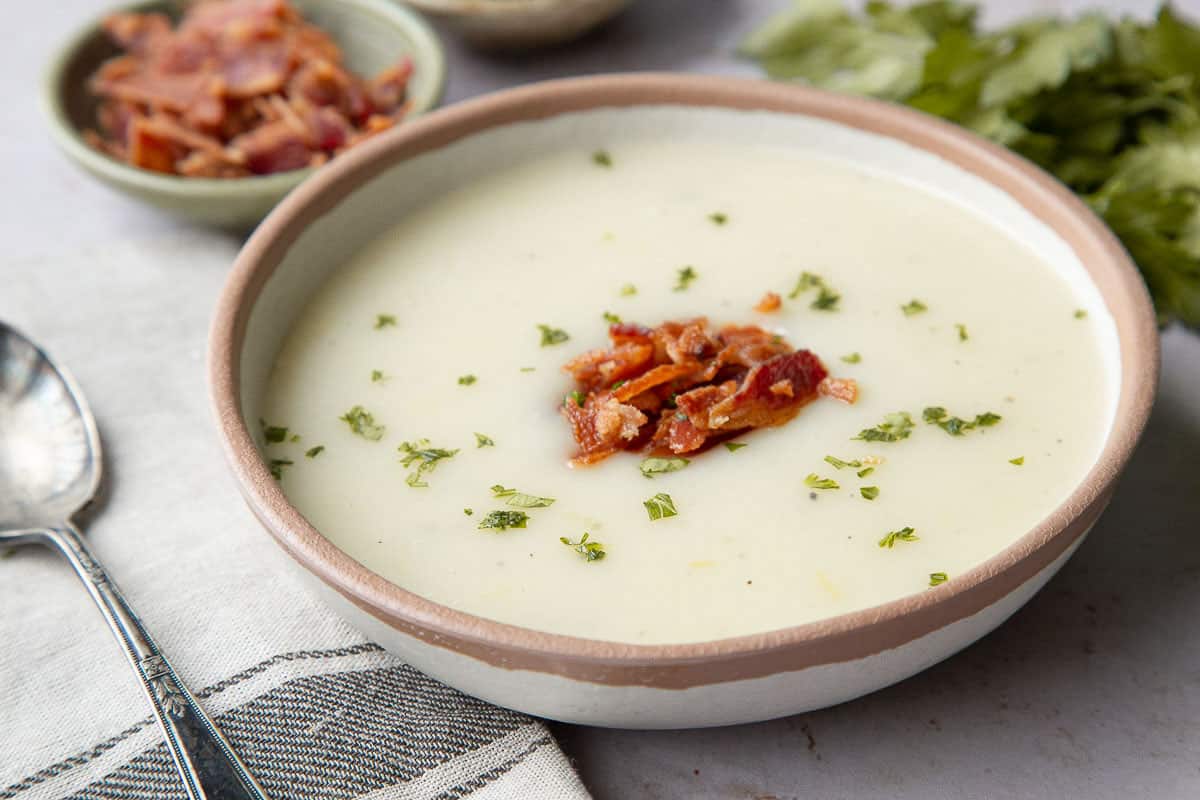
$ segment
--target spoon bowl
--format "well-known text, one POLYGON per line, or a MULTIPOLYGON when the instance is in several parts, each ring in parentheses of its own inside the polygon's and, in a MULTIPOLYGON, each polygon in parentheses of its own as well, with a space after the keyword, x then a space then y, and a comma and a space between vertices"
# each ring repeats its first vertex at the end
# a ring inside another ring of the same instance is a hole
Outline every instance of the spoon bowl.
POLYGON ((31 528, 52 525, 71 518, 91 502, 100 488, 102 463, 99 437, 93 418, 75 381, 24 335, 0 321, 0 528, 31 528))

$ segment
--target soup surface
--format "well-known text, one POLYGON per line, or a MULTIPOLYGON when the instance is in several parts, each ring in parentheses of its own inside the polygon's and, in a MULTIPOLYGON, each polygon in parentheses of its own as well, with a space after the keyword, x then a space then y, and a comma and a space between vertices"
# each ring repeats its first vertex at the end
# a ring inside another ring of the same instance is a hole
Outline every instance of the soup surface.
POLYGON ((473 614, 544 631, 632 643, 693 642, 780 628, 880 604, 954 579, 1015 542, 1062 501, 1094 462, 1111 420, 1114 377, 1100 347, 1107 311, 1026 245, 970 210, 934 191, 797 148, 637 138, 584 144, 517 161, 463 189, 435 196, 331 274, 287 335, 266 391, 264 457, 275 460, 285 493, 315 527, 368 568, 421 596, 473 614), (646 453, 619 453, 593 466, 571 467, 575 444, 559 409, 575 385, 561 365, 581 352, 608 344, 606 314, 648 325, 704 315, 713 324, 758 324, 817 354, 833 376, 856 379, 861 395, 853 406, 820 397, 782 427, 755 430, 698 454, 683 469, 646 478, 639 468, 646 453), (856 437, 898 411, 910 414, 913 428, 896 441, 856 437), (805 271, 819 276, 838 300, 822 309, 817 288, 790 295, 805 271), (524 528, 479 528, 494 510, 527 517, 524 528), (495 494, 494 485, 554 501, 543 506, 495 494), (782 308, 769 314, 752 310, 767 291, 782 295, 782 308), (666 495, 677 513, 653 520, 663 507, 655 495, 666 495), (577 545, 585 532, 604 554, 577 545), (949 416, 969 423, 955 436, 949 416))

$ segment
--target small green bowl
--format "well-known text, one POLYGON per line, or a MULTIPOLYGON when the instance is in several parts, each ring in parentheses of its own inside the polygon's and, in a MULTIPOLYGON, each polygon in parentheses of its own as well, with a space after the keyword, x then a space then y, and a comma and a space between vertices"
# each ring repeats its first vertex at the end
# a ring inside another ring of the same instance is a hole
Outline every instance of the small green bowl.
MULTIPOLYGON (((109 186, 163 210, 206 225, 243 230, 252 228, 291 190, 315 171, 310 168, 257 177, 218 179, 166 175, 130 166, 95 150, 83 140, 82 130, 95 126, 96 99, 87 88, 88 79, 102 62, 120 52, 104 34, 98 18, 73 37, 54 59, 43 82, 41 98, 54 142, 79 166, 109 186)), ((328 32, 341 48, 348 68, 360 74, 373 75, 407 54, 415 68, 409 85, 410 117, 431 110, 441 98, 445 81, 445 57, 440 43, 423 17, 389 0, 291 0, 306 19, 328 32)), ((166 12, 177 19, 186 3, 182 0, 151 0, 118 9, 136 12, 166 12)))

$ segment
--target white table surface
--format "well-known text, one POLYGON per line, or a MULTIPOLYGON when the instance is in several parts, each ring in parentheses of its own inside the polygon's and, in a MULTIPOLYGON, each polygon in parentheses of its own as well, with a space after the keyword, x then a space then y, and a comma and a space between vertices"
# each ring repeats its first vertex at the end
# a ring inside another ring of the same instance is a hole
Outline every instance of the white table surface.
MULTIPOLYGON (((994 634, 948 661, 887 690, 836 708, 756 725, 686 732, 632 732, 555 725, 555 731, 599 799, 731 798, 765 800, 800 798, 1055 798, 1200 797, 1200 420, 1200 338, 1174 329, 1163 336, 1163 379, 1150 428, 1108 511, 1076 556, 1039 596, 994 634)), ((235 489, 218 462, 212 430, 172 432, 176 420, 202 416, 204 325, 237 239, 190 228, 113 194, 73 169, 51 148, 36 106, 36 85, 48 53, 72 29, 103 6, 87 0, 7 3, 0 71, 0 317, 25 327, 72 367, 89 391, 125 492, 161 485, 155 500, 143 500, 140 512, 198 531, 244 518, 235 489), (178 262, 124 269, 122 254, 168 242, 179 248, 178 262), (132 409, 109 392, 127 365, 148 405, 132 409), (196 465, 191 473, 171 469, 179 462, 196 465)), ((652 69, 754 74, 730 56, 732 42, 783 0, 639 0, 623 18, 574 47, 522 58, 483 58, 448 40, 451 68, 448 103, 516 83, 569 74, 652 69)), ((134 550, 113 536, 111 524, 94 526, 95 545, 133 594, 138 586, 134 550)), ((1091 3, 988 2, 988 20, 1002 20, 1028 9, 1083 8, 1091 3)), ((75 635, 96 636, 98 652, 108 646, 95 619, 72 625, 75 635)), ((1154 2, 1133 0, 1103 6, 1146 12, 1154 2)), ((1200 16, 1200 0, 1178 5, 1200 16)), ((97 668, 118 663, 101 655, 97 668)))

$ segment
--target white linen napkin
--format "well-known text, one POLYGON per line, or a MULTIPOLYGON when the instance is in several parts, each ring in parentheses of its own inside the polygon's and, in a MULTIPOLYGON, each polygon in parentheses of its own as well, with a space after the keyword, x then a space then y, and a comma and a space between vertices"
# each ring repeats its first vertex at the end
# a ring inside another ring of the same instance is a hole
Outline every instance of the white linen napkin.
MULTIPOLYGON (((0 317, 35 338, 78 378, 97 417, 106 453, 108 497, 84 533, 181 676, 222 727, 275 800, 318 798, 524 800, 586 800, 587 793, 544 725, 523 715, 469 698, 424 676, 356 633, 309 594, 279 550, 246 509, 223 462, 209 413, 204 364, 209 314, 239 242, 230 237, 164 225, 161 232, 76 252, 3 264, 0 274, 0 317)), ((133 800, 184 797, 155 722, 117 645, 66 564, 45 550, 25 548, 0 561, 0 800, 58 798, 133 800)))

